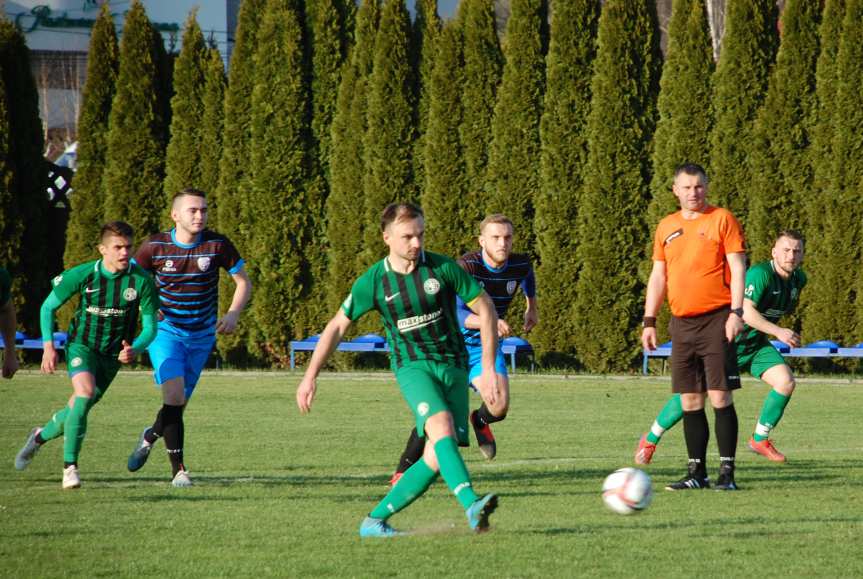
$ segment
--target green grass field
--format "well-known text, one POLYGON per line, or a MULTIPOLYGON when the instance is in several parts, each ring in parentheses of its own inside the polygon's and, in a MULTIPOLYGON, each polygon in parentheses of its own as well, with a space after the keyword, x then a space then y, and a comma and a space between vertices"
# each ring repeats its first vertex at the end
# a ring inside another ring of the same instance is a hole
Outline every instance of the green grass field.
MULTIPOLYGON (((464 451, 477 490, 498 492, 502 501, 487 535, 469 534, 463 513, 442 480, 392 523, 415 535, 387 540, 359 540, 357 525, 387 489, 388 479, 411 425, 408 413, 389 374, 323 376, 312 415, 300 416, 293 401, 299 374, 207 373, 186 414, 186 457, 196 487, 173 490, 162 445, 138 474, 127 473, 124 463, 137 437, 161 403, 147 373, 122 373, 92 414, 80 464, 83 486, 79 491, 61 491, 62 445, 58 439, 45 447, 26 471, 14 471, 13 458, 31 427, 43 423, 72 392, 65 377, 24 373, 0 384, 0 573, 5 577, 143 577, 328 576, 507 577, 511 576, 684 577, 863 576, 863 471, 859 413, 863 405, 863 383, 802 382, 776 434, 777 446, 789 456, 789 464, 777 466, 742 450, 767 388, 749 381, 735 399, 742 424, 736 493, 697 491, 669 494, 661 485, 684 474, 685 456, 681 426, 668 433, 649 468, 656 492, 652 506, 643 513, 625 518, 606 510, 599 495, 603 478, 618 467, 630 465, 635 444, 669 393, 668 379, 514 377, 511 416, 495 428, 499 451, 496 461, 484 462, 475 447, 464 451)), ((711 439, 709 465, 715 477, 717 451, 711 439)))

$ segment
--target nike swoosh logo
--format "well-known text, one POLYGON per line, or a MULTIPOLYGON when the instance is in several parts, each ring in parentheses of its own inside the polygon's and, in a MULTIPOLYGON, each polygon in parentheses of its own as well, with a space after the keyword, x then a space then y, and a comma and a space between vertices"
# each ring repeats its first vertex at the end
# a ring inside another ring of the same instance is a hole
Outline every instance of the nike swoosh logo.
POLYGON ((773 295, 777 295, 781 293, 781 289, 780 291, 773 291, 772 293, 773 295))
POLYGON ((391 301, 400 294, 400 292, 396 292, 396 293, 389 296, 385 296, 385 300, 387 303, 391 301))
POLYGON ((89 288, 85 288, 85 293, 89 294, 90 293, 94 293, 99 291, 99 288, 93 289, 89 288))

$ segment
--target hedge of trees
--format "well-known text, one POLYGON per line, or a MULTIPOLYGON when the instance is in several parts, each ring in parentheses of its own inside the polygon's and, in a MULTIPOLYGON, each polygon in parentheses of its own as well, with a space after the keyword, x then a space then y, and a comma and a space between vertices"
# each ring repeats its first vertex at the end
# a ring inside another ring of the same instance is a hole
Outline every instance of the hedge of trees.
MULTIPOLYGON (((775 0, 736 0, 728 3, 721 49, 715 61, 705 0, 674 0, 663 56, 654 0, 513 0, 505 30, 496 29, 495 0, 462 0, 454 18, 441 21, 435 0, 418 0, 413 22, 403 0, 243 0, 229 72, 190 14, 179 55, 167 54, 140 1, 132 0, 120 44, 106 8, 93 31, 80 125, 80 169, 76 177, 66 251, 67 267, 93 255, 95 230, 104 219, 128 219, 142 238, 167 224, 167 198, 184 185, 209 190, 213 225, 233 239, 247 261, 256 291, 238 334, 219 340, 220 353, 231 363, 284 364, 288 341, 320 331, 359 273, 386 253, 377 224, 382 206, 394 200, 420 201, 427 209, 427 247, 455 256, 475 246, 477 222, 488 212, 504 211, 516 222, 517 249, 531 254, 536 266, 541 320, 531 339, 542 363, 599 372, 631 371, 640 357, 638 332, 655 223, 677 208, 670 190, 673 168, 684 161, 706 165, 711 180, 708 199, 733 210, 745 225, 753 260, 767 259, 775 232, 788 226, 805 230, 809 279, 797 325, 806 340, 833 339, 847 346, 863 340, 863 92, 863 0, 787 0, 780 15, 775 0)), ((0 261, 13 271, 24 326, 33 327, 50 275, 37 267, 42 206, 41 131, 23 37, 9 22, 0 22, 0 253, 0 261)), ((226 279, 221 288, 223 310, 234 286, 226 279)), ((372 319, 357 330, 379 330, 372 319)))

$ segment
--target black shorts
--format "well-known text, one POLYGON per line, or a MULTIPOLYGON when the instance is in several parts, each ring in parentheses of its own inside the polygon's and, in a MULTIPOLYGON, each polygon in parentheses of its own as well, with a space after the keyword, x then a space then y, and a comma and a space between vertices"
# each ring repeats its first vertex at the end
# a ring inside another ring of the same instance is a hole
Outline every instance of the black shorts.
POLYGON ((672 391, 676 393, 703 393, 709 390, 717 390, 726 391, 739 389, 741 385, 734 344, 729 344, 725 335, 725 325, 730 312, 730 307, 723 307, 707 313, 690 317, 672 317, 669 326, 669 332, 672 338, 673 345, 671 357, 672 391))

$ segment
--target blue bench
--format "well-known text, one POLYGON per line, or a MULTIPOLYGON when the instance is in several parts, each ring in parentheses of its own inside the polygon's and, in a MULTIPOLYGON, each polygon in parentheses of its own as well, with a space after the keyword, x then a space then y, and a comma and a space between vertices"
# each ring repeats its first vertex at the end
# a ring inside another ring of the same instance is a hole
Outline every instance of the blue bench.
MULTIPOLYGON (((336 351, 359 352, 388 352, 389 348, 384 338, 375 334, 368 334, 358 337, 353 340, 339 343, 336 351)), ((293 371, 295 367, 295 352, 300 351, 313 351, 315 348, 320 338, 319 333, 303 340, 290 341, 290 367, 293 371)))
MULTIPOLYGON (((840 357, 863 357, 863 342, 851 348, 842 348, 837 344, 829 340, 820 340, 801 347, 793 348, 777 340, 771 340, 771 344, 782 354, 789 357, 819 358, 840 357)), ((653 351, 643 351, 643 363, 642 368, 644 376, 648 374, 648 359, 653 358, 667 358, 671 356, 672 342, 670 341, 659 346, 653 351)))
MULTIPOLYGON (((41 338, 35 339, 29 338, 22 332, 16 332, 15 347, 19 349, 34 349, 43 350, 43 344, 41 338)), ((53 336, 55 348, 61 349, 65 348, 68 337, 65 332, 55 332, 53 336)), ((2 336, 0 336, 0 348, 6 348, 2 336)))
MULTIPOLYGON (((374 334, 368 334, 349 341, 343 341, 337 346, 337 351, 356 352, 376 352, 389 353, 389 347, 384 337, 374 334)), ((504 354, 510 356, 510 364, 514 374, 516 370, 516 353, 533 353, 533 349, 529 342, 521 338, 515 337, 510 337, 501 341, 501 348, 504 354)), ((305 339, 290 342, 290 368, 295 370, 295 352, 302 351, 314 351, 321 335, 315 335, 305 339)))

